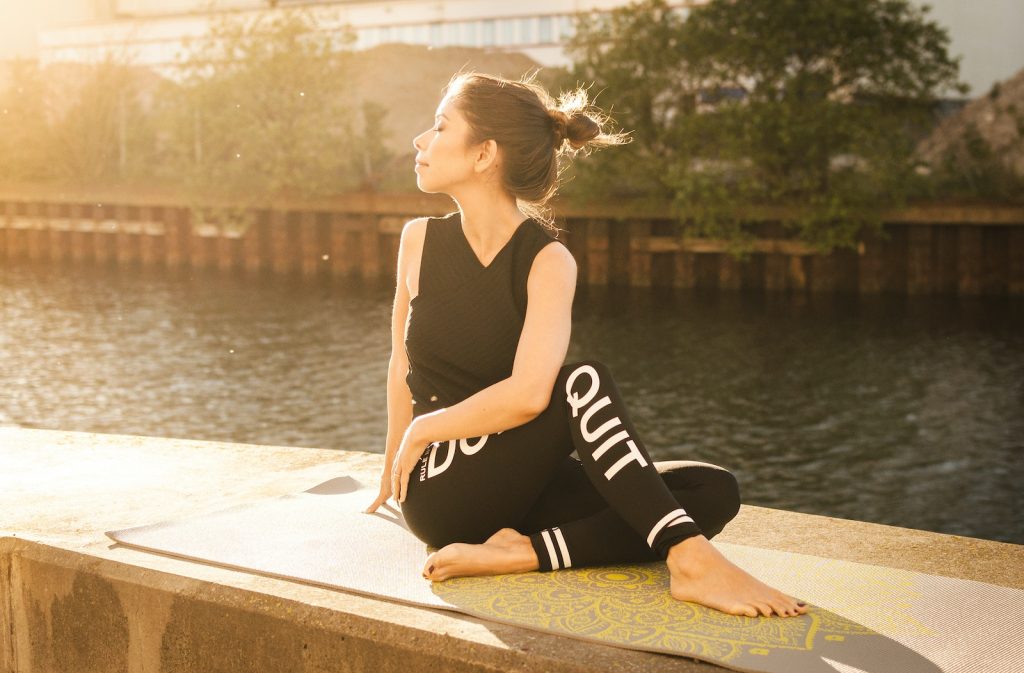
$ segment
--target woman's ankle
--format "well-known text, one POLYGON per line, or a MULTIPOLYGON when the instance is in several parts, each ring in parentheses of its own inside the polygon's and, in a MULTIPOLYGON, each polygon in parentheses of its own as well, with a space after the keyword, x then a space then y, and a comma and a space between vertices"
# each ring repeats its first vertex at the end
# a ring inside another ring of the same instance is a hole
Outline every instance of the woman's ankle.
POLYGON ((701 534, 697 534, 684 539, 669 548, 666 560, 670 565, 690 565, 696 562, 700 558, 706 556, 708 552, 714 549, 706 537, 701 534))

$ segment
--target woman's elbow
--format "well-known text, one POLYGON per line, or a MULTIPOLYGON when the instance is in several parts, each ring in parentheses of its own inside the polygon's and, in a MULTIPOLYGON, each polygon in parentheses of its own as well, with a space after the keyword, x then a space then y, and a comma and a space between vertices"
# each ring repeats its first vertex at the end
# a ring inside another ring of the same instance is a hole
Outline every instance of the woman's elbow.
POLYGON ((550 404, 551 398, 551 389, 546 390, 535 391, 531 394, 527 394, 523 396, 525 410, 531 419, 539 415, 547 409, 550 404))
POLYGON ((541 381, 532 376, 521 375, 523 376, 514 376, 509 380, 512 384, 511 393, 515 399, 514 406, 520 410, 531 419, 543 413, 550 405, 553 393, 553 382, 545 378, 541 381))

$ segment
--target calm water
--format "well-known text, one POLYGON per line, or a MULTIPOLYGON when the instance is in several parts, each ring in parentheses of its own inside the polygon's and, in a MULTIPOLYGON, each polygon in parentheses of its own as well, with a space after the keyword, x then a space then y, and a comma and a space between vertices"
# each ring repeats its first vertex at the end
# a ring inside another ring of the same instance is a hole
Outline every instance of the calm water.
MULTIPOLYGON (((648 449, 656 459, 687 458, 720 463, 737 473, 746 503, 1021 543, 1024 537, 1024 301, 1007 299, 794 297, 755 294, 592 290, 577 296, 570 359, 596 357, 610 365, 648 449)), ((47 267, 6 261, 0 269, 0 425, 374 451, 383 452, 391 289, 377 286, 341 287, 297 279, 229 277, 212 272, 47 267)))

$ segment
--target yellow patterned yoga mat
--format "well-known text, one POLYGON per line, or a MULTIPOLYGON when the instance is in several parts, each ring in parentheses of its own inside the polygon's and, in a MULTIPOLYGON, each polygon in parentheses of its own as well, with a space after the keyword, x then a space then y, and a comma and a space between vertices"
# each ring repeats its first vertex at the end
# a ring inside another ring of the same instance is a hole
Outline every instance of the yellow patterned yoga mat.
POLYGON ((809 614, 793 618, 736 617, 669 597, 669 576, 660 562, 426 582, 420 575, 428 549, 405 529, 399 510, 386 506, 372 516, 361 512, 377 494, 349 477, 337 477, 300 493, 258 501, 195 517, 106 532, 109 537, 124 545, 272 576, 385 598, 415 605, 453 610, 487 619, 611 645, 696 658, 736 670, 787 673, 933 673, 946 672, 1009 673, 1024 670, 1024 591, 971 581, 726 543, 714 543, 730 560, 761 579, 812 604, 809 614))

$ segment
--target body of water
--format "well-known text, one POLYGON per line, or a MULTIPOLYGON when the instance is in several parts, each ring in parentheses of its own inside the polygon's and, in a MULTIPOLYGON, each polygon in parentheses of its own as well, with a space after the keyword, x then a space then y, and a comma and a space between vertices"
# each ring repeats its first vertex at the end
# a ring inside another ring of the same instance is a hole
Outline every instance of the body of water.
MULTIPOLYGON (((651 456, 703 460, 726 466, 738 476, 745 503, 1020 543, 1024 543, 1024 307, 1021 299, 803 295, 588 289, 577 295, 569 359, 597 358, 610 367, 651 456)), ((214 271, 64 267, 5 262, 0 269, 0 425, 384 452, 387 377, 392 289, 266 276, 228 276, 214 271)))

